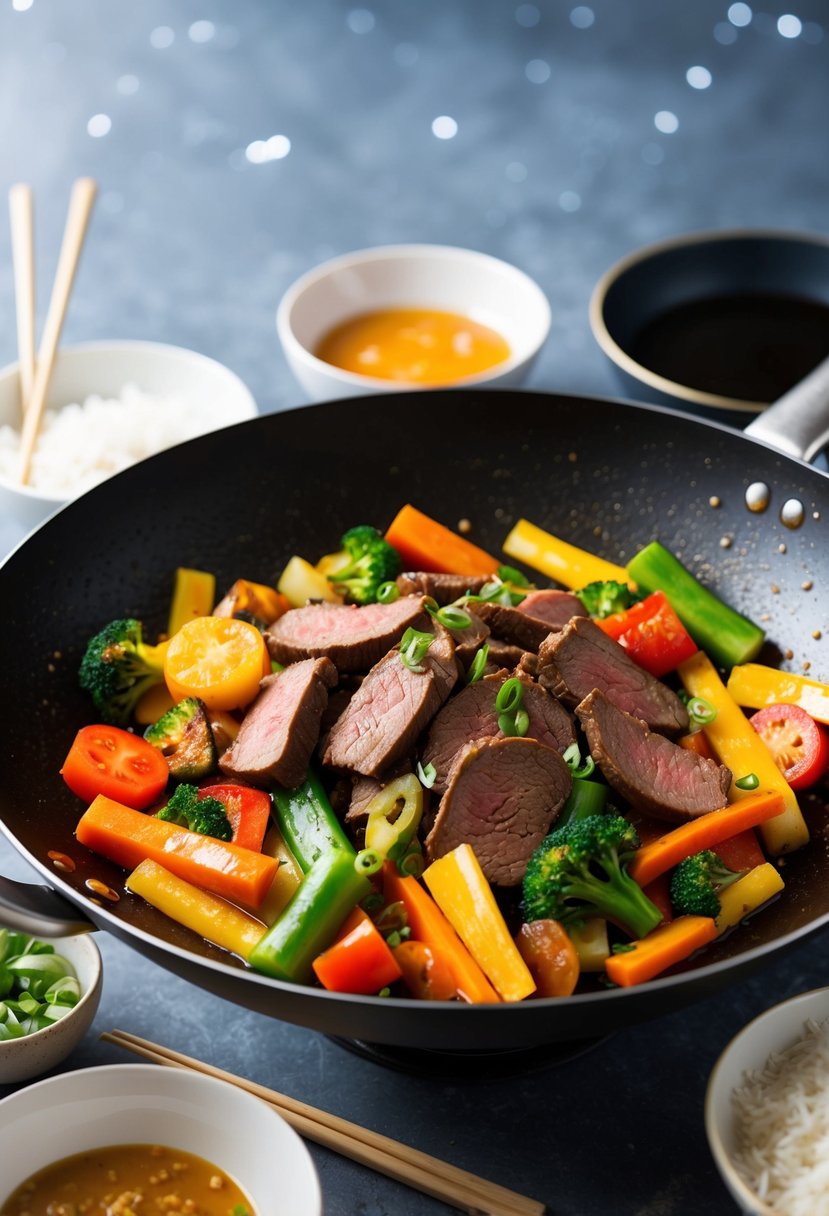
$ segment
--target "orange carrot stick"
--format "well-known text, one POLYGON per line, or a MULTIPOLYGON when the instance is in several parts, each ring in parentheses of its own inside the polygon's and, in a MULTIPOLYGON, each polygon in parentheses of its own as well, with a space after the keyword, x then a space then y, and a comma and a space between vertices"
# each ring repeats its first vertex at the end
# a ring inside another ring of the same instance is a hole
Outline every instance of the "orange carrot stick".
POLYGON ((407 503, 402 507, 386 532, 385 538, 400 554, 404 569, 471 575, 495 574, 499 565, 498 560, 477 546, 407 503))
POLYGON ((179 877, 234 902, 256 908, 265 898, 278 867, 277 859, 187 829, 132 809, 100 794, 80 819, 75 832, 78 841, 127 869, 133 870, 148 857, 179 877))
POLYGON ((777 791, 762 791, 719 810, 708 813, 686 823, 650 843, 643 845, 635 854, 628 867, 630 876, 641 886, 646 887, 659 875, 701 850, 708 849, 748 828, 752 828, 783 812, 785 808, 783 796, 777 791))
POLYGON ((704 758, 709 759, 716 759, 704 731, 700 730, 683 736, 678 739, 679 745, 685 749, 691 751, 704 758))
POLYGON ((386 862, 383 871, 384 892, 388 902, 404 902, 413 938, 433 947, 443 955, 450 967, 460 996, 470 1003, 499 1002, 499 996, 431 897, 415 878, 400 876, 393 862, 386 862))
POLYGON ((717 924, 712 918, 685 915, 659 927, 645 937, 631 944, 632 948, 622 953, 611 955, 606 961, 606 973, 612 982, 622 987, 632 986, 647 981, 673 965, 686 959, 695 951, 713 940, 717 935, 717 924))

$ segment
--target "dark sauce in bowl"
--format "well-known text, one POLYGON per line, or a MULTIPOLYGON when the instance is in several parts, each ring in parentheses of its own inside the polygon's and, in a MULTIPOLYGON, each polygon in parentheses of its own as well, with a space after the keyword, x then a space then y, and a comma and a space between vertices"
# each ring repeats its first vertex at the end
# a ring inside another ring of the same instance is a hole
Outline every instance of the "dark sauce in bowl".
POLYGON ((644 326, 630 343, 629 354, 640 365, 673 382, 711 394, 760 403, 772 403, 801 380, 829 354, 829 305, 817 300, 772 293, 748 293, 717 296, 685 302, 663 312, 644 326))

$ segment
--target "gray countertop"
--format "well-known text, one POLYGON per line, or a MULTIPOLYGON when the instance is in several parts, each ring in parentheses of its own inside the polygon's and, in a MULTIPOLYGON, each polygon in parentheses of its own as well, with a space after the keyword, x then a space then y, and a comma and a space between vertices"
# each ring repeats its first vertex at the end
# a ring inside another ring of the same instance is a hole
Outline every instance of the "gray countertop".
MULTIPOLYGON (((488 0, 244 1, 4 0, 0 13, 0 136, 3 188, 27 180, 35 187, 40 318, 48 298, 72 178, 94 176, 101 190, 63 335, 66 341, 111 337, 152 339, 184 345, 216 357, 243 377, 265 413, 292 407, 302 400, 278 347, 273 315, 291 280, 328 256, 369 245, 422 240, 478 248, 512 261, 538 280, 553 306, 553 330, 528 386, 544 390, 607 394, 621 391, 590 334, 586 310, 593 285, 609 264, 642 244, 682 232, 723 227, 768 227, 829 233, 826 117, 829 111, 829 19, 823 0, 799 0, 759 11, 723 0, 591 0, 590 4, 488 0)), ((828 981, 823 940, 809 941, 734 988, 642 1027, 620 1031, 577 1060, 507 1079, 456 1080, 405 1075, 356 1056, 323 1036, 234 1007, 163 971, 113 938, 104 937, 105 988, 93 1031, 64 1068, 125 1059, 96 1034, 118 1024, 334 1111, 543 1200, 555 1216, 689 1216, 702 1210, 724 1216, 736 1210, 715 1173, 705 1142, 701 1110, 707 1074, 724 1044, 749 1018, 782 998, 828 981)), ((443 1205, 313 1147, 329 1216, 425 1216, 443 1205)), ((0 225, 0 365, 16 358, 7 225, 0 225)), ((26 879, 29 867, 0 839, 0 872, 26 879)), ((21 539, 9 520, 0 520, 0 552, 21 539)))

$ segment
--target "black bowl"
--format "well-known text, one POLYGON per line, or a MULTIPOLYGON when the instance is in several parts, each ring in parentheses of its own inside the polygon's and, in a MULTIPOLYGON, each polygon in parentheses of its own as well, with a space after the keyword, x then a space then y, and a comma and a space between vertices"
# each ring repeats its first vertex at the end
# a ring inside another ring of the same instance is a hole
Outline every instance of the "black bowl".
POLYGON ((626 392, 639 399, 673 406, 740 426, 794 386, 829 353, 829 237, 791 232, 738 230, 687 234, 645 247, 625 257, 608 270, 594 289, 590 305, 590 322, 596 340, 615 367, 626 392))

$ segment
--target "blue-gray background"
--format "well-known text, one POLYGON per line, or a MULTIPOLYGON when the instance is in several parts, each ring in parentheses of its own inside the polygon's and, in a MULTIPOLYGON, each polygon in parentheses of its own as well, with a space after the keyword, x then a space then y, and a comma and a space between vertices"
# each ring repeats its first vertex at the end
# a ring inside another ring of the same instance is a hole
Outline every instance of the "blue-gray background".
MULTIPOLYGON (((65 339, 146 338, 187 345, 228 363, 251 386, 263 412, 294 406, 302 400, 277 346, 273 314, 291 280, 323 259, 354 248, 397 241, 434 241, 478 248, 506 258, 537 278, 553 305, 553 331, 530 384, 543 389, 615 394, 618 386, 590 336, 586 310, 593 284, 615 259, 649 241, 694 229, 752 226, 829 232, 829 11, 824 0, 780 0, 760 10, 722 0, 592 0, 588 6, 549 0, 427 0, 353 4, 322 0, 141 0, 2 0, 0 7, 0 187, 27 180, 35 189, 40 319, 48 299, 71 181, 84 173, 97 178, 100 192, 64 332, 65 339)), ((706 1153, 701 1104, 707 1073, 725 1042, 748 1018, 784 996, 827 981, 822 948, 808 944, 755 979, 650 1026, 619 1033, 579 1061, 512 1081, 444 1082, 405 1077, 354 1057, 320 1036, 233 1008, 156 969, 115 941, 103 940, 107 983, 96 1031, 120 1024, 353 1118, 546 1201, 555 1215, 672 1216, 735 1211, 706 1153)), ((329 1216, 439 1213, 443 1206, 314 1148, 329 1216)), ((13 297, 7 225, 0 224, 0 363, 15 359, 13 297)), ((66 1067, 123 1059, 92 1035, 66 1067)), ((0 842, 0 871, 24 878, 31 872, 0 842)))

